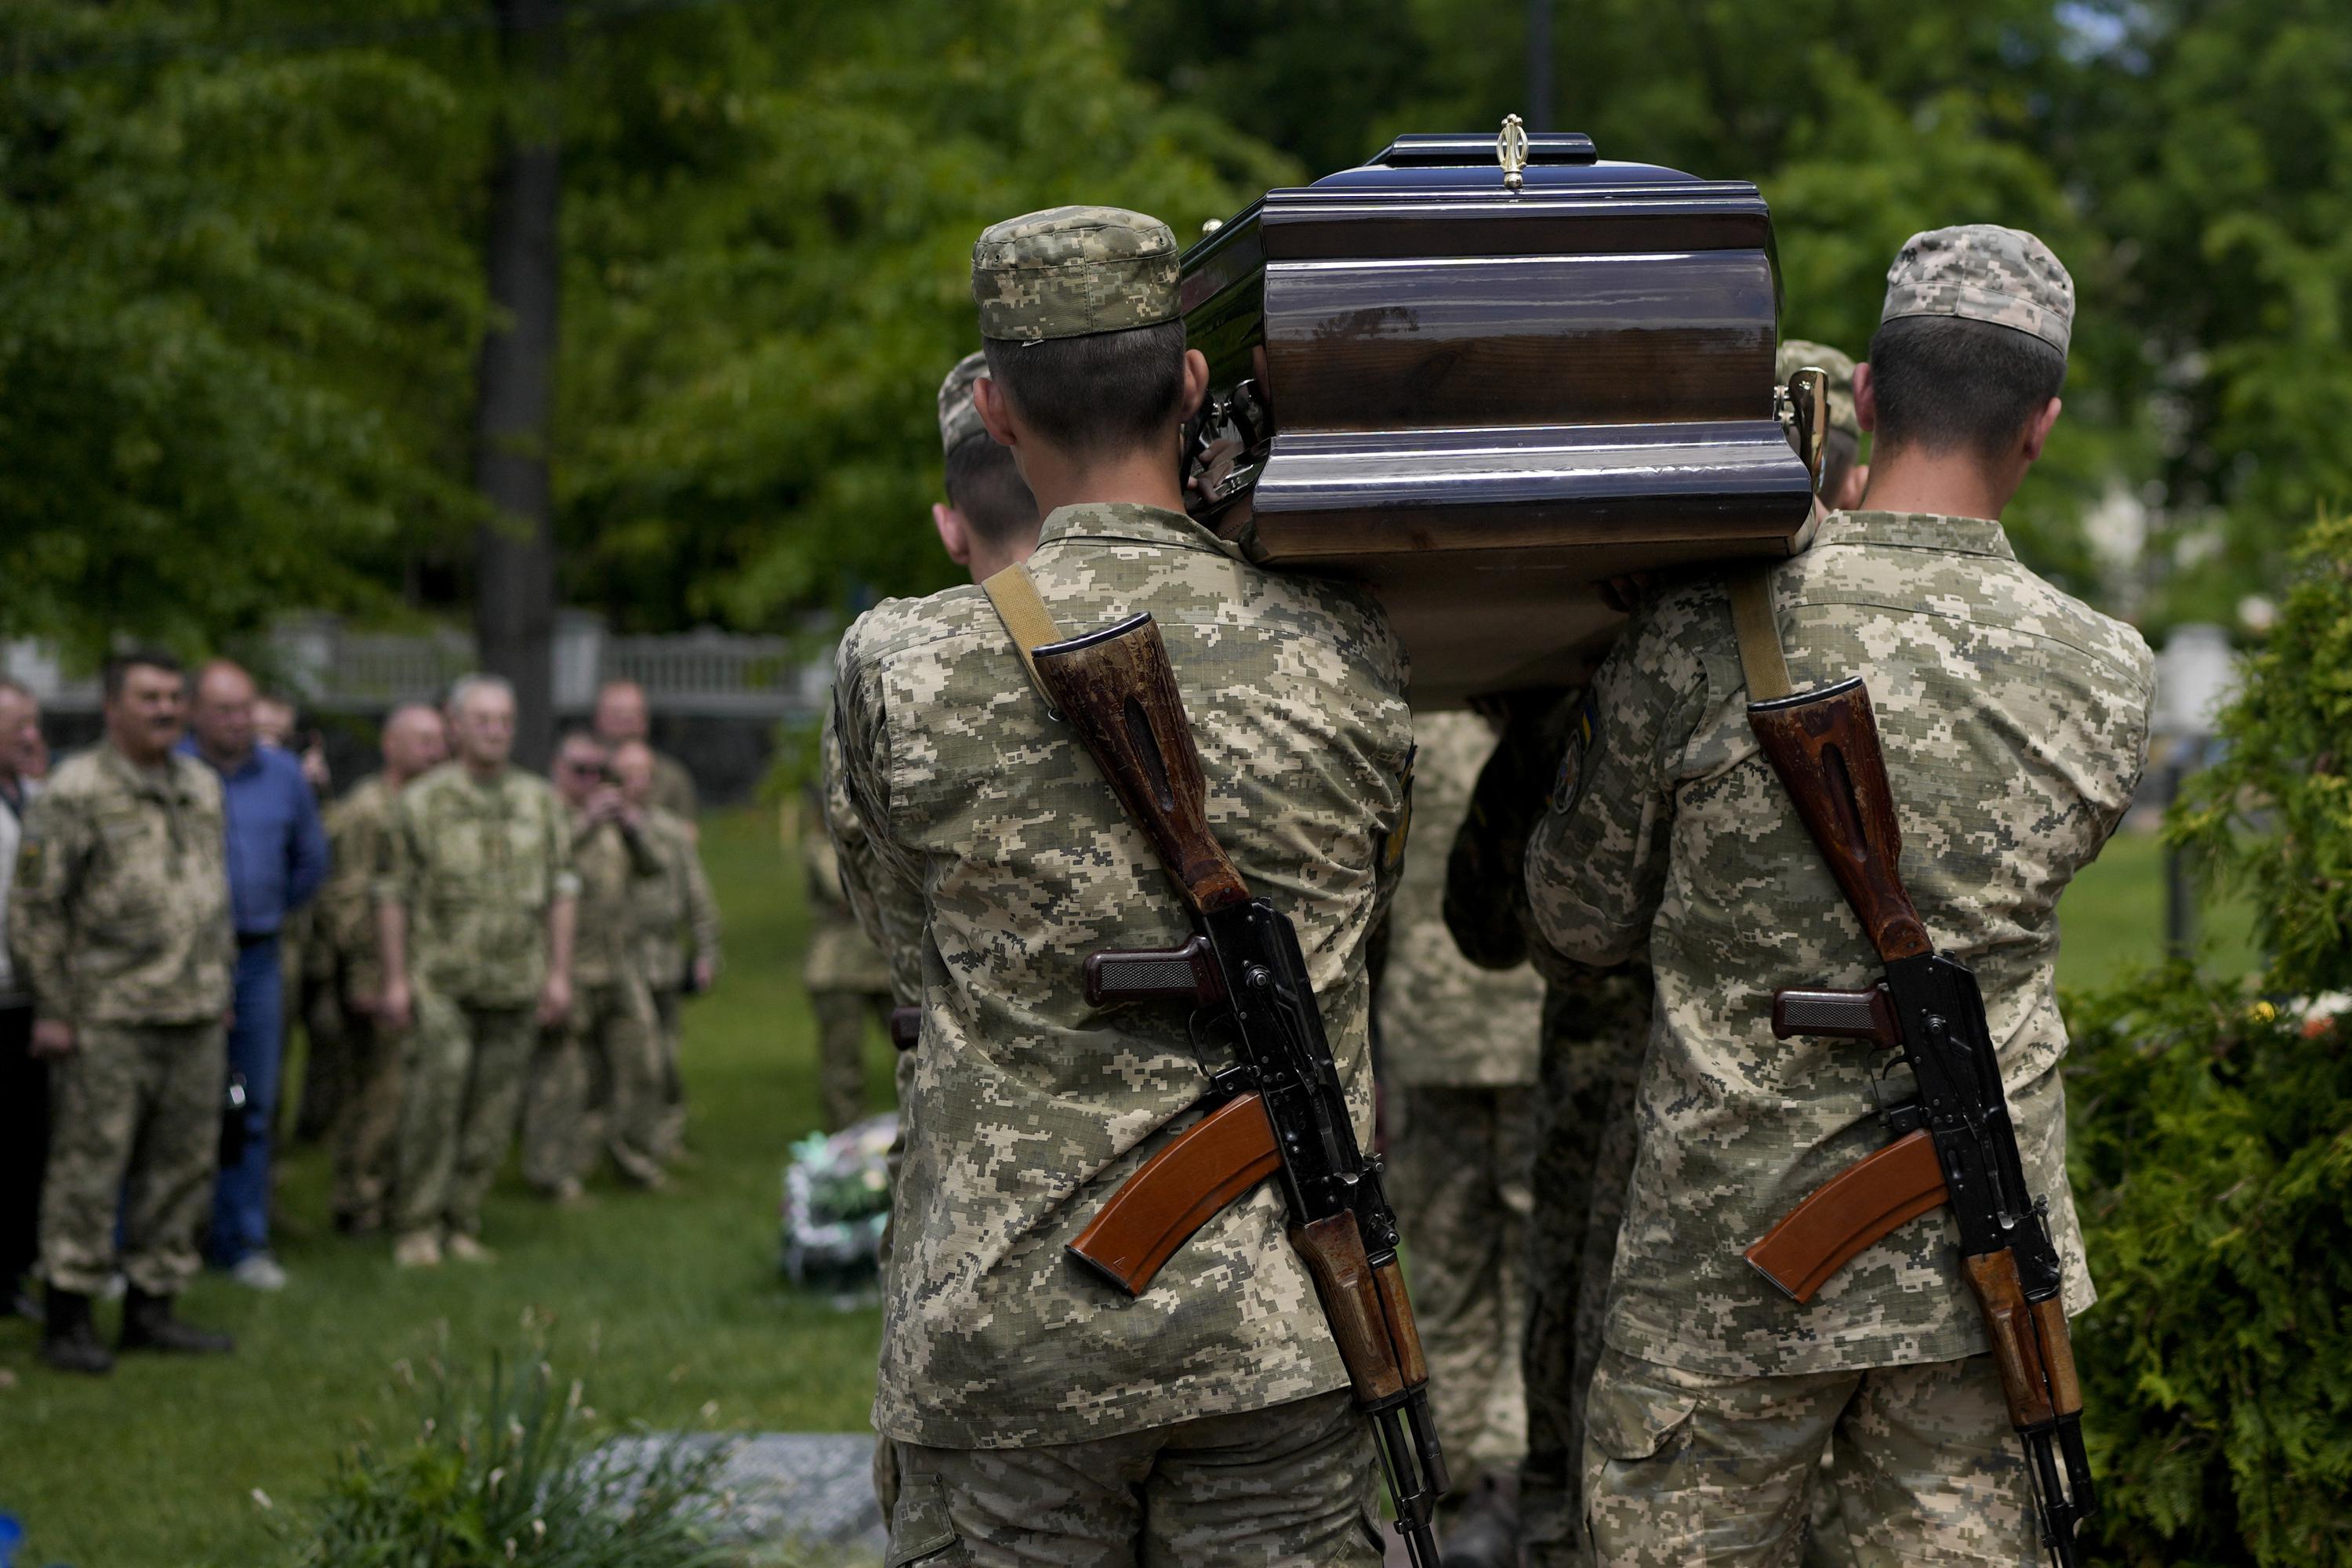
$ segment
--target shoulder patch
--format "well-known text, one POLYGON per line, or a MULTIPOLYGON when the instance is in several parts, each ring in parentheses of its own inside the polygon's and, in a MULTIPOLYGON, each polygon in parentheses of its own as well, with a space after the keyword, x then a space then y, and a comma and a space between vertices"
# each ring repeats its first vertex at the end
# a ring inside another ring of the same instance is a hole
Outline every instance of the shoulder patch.
POLYGON ((1573 811, 1583 798, 1589 781, 1588 759, 1593 742, 1599 731, 1599 716, 1589 691, 1580 697, 1576 710, 1568 724, 1562 755, 1550 792, 1549 808, 1563 815, 1573 811))

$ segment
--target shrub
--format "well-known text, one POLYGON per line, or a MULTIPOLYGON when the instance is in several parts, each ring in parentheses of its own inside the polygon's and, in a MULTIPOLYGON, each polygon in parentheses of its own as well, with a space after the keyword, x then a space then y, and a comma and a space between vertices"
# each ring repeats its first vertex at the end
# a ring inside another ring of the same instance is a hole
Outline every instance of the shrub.
POLYGON ((417 1426, 410 1440, 387 1446, 362 1439, 342 1455, 324 1496, 286 1532, 288 1568, 502 1568, 512 1563, 544 1568, 715 1568, 736 1561, 736 1549, 712 1545, 709 1527, 721 1505, 714 1483, 726 1449, 670 1440, 655 1446, 650 1459, 600 1446, 608 1433, 584 1401, 584 1384, 555 1373, 541 1334, 515 1352, 493 1354, 484 1376, 436 1356, 420 1380, 402 1363, 402 1380, 417 1393, 417 1426))

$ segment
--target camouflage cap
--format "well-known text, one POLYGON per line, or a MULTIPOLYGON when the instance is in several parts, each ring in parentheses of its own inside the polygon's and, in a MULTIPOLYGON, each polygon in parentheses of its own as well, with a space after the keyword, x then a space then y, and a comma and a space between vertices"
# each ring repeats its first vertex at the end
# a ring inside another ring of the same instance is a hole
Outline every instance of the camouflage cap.
POLYGON ((987 371, 984 351, 974 351, 959 361, 944 379, 938 392, 938 416, 943 453, 951 451, 967 438, 985 436, 985 428, 978 414, 973 395, 973 383, 987 371))
POLYGON ((1152 326, 1178 318, 1179 253, 1168 226, 1147 216, 1118 208, 1070 205, 1036 212, 989 226, 973 247, 972 286, 983 336, 1003 341, 1031 342, 1152 326))
POLYGON ((1854 363, 1850 356, 1832 347, 1803 340, 1783 340, 1776 354, 1775 379, 1784 387, 1794 372, 1810 366, 1825 371, 1828 379, 1827 400, 1830 428, 1844 430, 1859 441, 1860 432, 1853 394, 1854 363))
POLYGON ((1918 233, 1906 242, 1890 268, 1882 321, 1914 316, 1951 316, 2001 325, 2040 338, 2064 354, 2068 349, 2074 306, 2074 286, 2063 266, 2036 237, 2024 231, 1989 225, 1969 225, 1918 233))

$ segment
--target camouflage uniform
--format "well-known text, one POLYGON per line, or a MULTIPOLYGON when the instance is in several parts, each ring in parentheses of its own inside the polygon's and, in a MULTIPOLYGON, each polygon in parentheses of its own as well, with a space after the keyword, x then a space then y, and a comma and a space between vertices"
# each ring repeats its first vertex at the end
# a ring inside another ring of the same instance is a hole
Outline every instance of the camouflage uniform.
POLYGON ((543 1194, 552 1193, 593 1170, 600 1143, 625 1178, 640 1184, 656 1184, 663 1175, 658 1140, 666 1109, 661 1054, 651 997, 643 969, 640 902, 652 894, 664 868, 644 834, 614 822, 591 822, 575 815, 570 824, 572 864, 580 887, 574 930, 572 1007, 563 1023, 541 1032, 531 1062, 523 1124, 522 1168, 526 1182, 543 1194))
POLYGON ((315 931, 331 955, 340 1006, 341 1058, 344 1078, 331 1133, 334 1213, 370 1224, 380 1223, 393 1173, 393 1158, 401 1110, 400 1038, 378 1026, 373 1007, 383 985, 373 888, 383 864, 397 795, 380 774, 362 780, 331 807, 324 817, 331 851, 331 872, 315 908, 315 931))
MULTIPOLYGON (((1725 1561, 1789 1562, 1803 1535, 1804 1493, 1833 1431, 1843 1515, 1858 1561, 2030 1561, 2038 1557, 2026 1475, 1992 1379, 1979 1312, 1955 1264, 1948 1209, 1905 1226, 1858 1256, 1806 1307, 1788 1301, 1745 1266, 1741 1251, 1822 1180, 1885 1142, 1872 1107, 1870 1053, 1833 1041, 1771 1039, 1769 1000, 1782 986, 1868 984, 1880 967, 1745 721, 1745 683, 1724 585, 1703 581, 1647 603, 1594 681, 1586 731, 1567 751, 1528 860, 1528 897, 1544 940, 1573 959, 1608 963, 1647 937, 1657 972, 1657 1016, 1640 1092, 1641 1138, 1608 1311, 1606 1354, 1590 1393, 1585 1497, 1595 1552, 1606 1562, 1683 1563, 1700 1548, 1725 1561)), ((1939 947, 1979 974, 2030 1184, 2048 1196, 2070 1311, 2093 1300, 2065 1173, 2061 1059, 2067 1043, 2053 995, 2057 895, 2121 820, 2143 763, 2153 663, 2137 634, 2063 595, 2017 563, 1997 521, 1866 511, 1828 518, 1811 551, 1771 572, 1775 616, 1800 688, 1861 673, 1870 683, 1901 816, 1906 883, 1939 947)), ((1904 292, 1908 261, 1925 236, 1897 258, 1889 310, 1904 292)))
POLYGON ((1412 805, 1422 851, 1409 857, 1391 919, 1387 961, 1379 993, 1383 1075, 1394 1117, 1392 1194, 1408 1243, 1413 1300, 1431 1371, 1431 1394, 1459 1497, 1469 1494, 1479 1473, 1514 1473, 1527 1447, 1527 1413, 1519 1359, 1527 1288, 1524 1275, 1542 982, 1525 963, 1502 973, 1481 970, 1459 952, 1443 920, 1445 852, 1467 810, 1473 783, 1496 742, 1486 721, 1469 713, 1416 714, 1412 805))
MULTIPOLYGON (((1606 972, 1556 963, 1544 990, 1534 1116, 1526 1322, 1521 1358, 1528 1440, 1518 1479, 1521 1552, 1529 1568, 1562 1568, 1579 1557, 1579 1477, 1585 1393, 1601 1352, 1601 1326, 1634 1144, 1633 1096, 1649 1024, 1652 987, 1646 955, 1606 972)), ((1570 690, 1515 719, 1481 773, 1449 853, 1444 917, 1459 948, 1486 968, 1509 968, 1526 962, 1528 952, 1525 866, 1527 836, 1547 805, 1554 759, 1582 712, 1582 692, 1570 690)))
POLYGON ((54 1289, 86 1296, 101 1291, 115 1268, 118 1215, 123 1242, 119 1265, 134 1287, 152 1297, 176 1296, 198 1270, 197 1232, 211 1210, 226 1068, 225 1027, 236 952, 226 879, 224 805, 218 775, 194 758, 174 753, 150 773, 105 742, 62 763, 27 815, 11 894, 8 931, 38 1021, 63 1020, 75 1029, 76 1050, 53 1065, 51 1143, 41 1204, 41 1271, 54 1289))
POLYGON ((513 1135, 537 1028, 534 1011, 547 973, 547 915, 552 901, 578 895, 568 814, 547 782, 512 766, 483 784, 453 761, 407 785, 397 801, 376 896, 405 906, 408 916, 408 966, 415 1000, 415 1026, 404 1042, 403 1108, 397 1149, 394 1224, 400 1234, 478 1232, 482 1200, 513 1135))
POLYGON ((658 876, 639 889, 636 900, 642 973, 646 976, 654 1011, 660 1070, 660 1112, 656 1133, 656 1153, 666 1163, 684 1147, 685 1107, 681 1066, 683 1001, 690 971, 697 963, 707 959, 715 968, 719 959, 720 920, 718 907, 699 856, 698 843, 687 821, 656 805, 648 812, 643 831, 645 844, 658 864, 658 876))
POLYGON ((869 1017, 886 1021, 891 1000, 890 965, 862 930, 844 888, 840 861, 828 835, 811 820, 800 835, 812 928, 802 975, 818 1026, 818 1087, 822 1124, 827 1132, 845 1128, 866 1115, 866 1025, 869 1017))
POLYGON ((667 812, 689 826, 697 823, 698 816, 698 794, 691 773, 680 762, 665 752, 653 750, 653 772, 649 798, 649 805, 667 812))

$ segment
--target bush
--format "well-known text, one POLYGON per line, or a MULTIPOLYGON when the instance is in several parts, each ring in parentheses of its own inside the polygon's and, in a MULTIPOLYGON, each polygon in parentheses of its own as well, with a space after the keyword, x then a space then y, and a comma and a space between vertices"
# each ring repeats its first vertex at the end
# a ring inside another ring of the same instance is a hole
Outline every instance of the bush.
POLYGON ((2069 1087, 2072 1173, 2101 1303, 2077 1328, 2093 1455, 2102 1483, 2102 1512, 2088 1528, 2114 1562, 2139 1564, 2352 1564, 2352 1022, 2342 993, 2352 986, 2352 790, 2342 770, 2352 738, 2352 523, 2325 519, 2305 541, 2300 574, 2268 646, 2250 661, 2243 691, 2220 721, 2225 760, 2190 783, 2168 830, 2220 877, 2252 888, 2269 955, 2265 1002, 2174 964, 2069 1008, 2075 1049, 2069 1087))
POLYGON ((501 1568, 513 1563, 545 1568, 715 1568, 736 1561, 736 1550, 712 1545, 709 1527, 722 1505, 714 1482, 727 1454, 723 1447, 689 1447, 676 1439, 656 1446, 650 1460, 601 1446, 609 1433, 584 1402, 584 1384, 557 1376, 541 1334, 515 1352, 492 1355, 486 1376, 434 1357, 421 1381, 404 1362, 398 1372, 417 1397, 418 1425, 410 1441, 386 1447, 363 1439, 341 1456, 325 1496, 287 1532, 288 1568, 501 1568))

